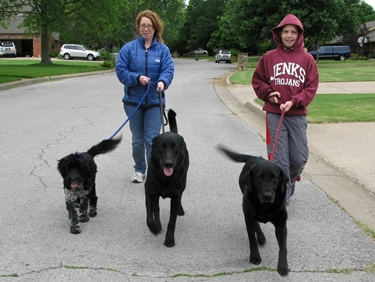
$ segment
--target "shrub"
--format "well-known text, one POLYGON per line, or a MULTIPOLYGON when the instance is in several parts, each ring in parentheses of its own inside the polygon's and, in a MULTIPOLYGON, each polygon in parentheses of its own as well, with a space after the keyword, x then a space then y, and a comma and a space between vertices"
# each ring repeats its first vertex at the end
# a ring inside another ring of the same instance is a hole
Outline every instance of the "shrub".
POLYGON ((115 60, 112 56, 109 60, 105 60, 101 65, 101 67, 108 68, 114 68, 115 66, 115 60))
POLYGON ((259 49, 259 54, 262 55, 266 53, 268 51, 272 49, 272 42, 270 41, 266 41, 268 42, 264 42, 260 44, 259 49))
POLYGON ((357 54, 353 53, 351 53, 351 55, 350 59, 353 60, 368 60, 369 58, 365 56, 361 56, 357 54))
POLYGON ((105 51, 101 52, 101 58, 105 61, 111 60, 112 58, 112 57, 111 53, 107 52, 108 51, 105 51))

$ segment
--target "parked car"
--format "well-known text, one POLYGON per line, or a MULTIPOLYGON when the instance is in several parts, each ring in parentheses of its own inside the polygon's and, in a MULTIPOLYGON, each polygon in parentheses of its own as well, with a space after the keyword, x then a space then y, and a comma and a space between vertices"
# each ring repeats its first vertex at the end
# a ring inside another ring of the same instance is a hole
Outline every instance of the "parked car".
POLYGON ((220 63, 221 61, 225 61, 226 63, 230 63, 232 62, 231 58, 231 54, 230 50, 222 49, 224 50, 219 50, 219 51, 215 56, 215 61, 216 63, 220 63))
POLYGON ((319 59, 334 59, 343 61, 347 58, 350 58, 351 54, 349 46, 320 46, 317 50, 308 52, 315 58, 316 60, 319 54, 319 59))
POLYGON ((196 49, 189 54, 196 55, 207 55, 208 53, 208 51, 201 48, 198 48, 196 49))
POLYGON ((16 57, 16 48, 15 44, 11 41, 2 41, 0 45, 0 56, 10 55, 14 57, 16 57))
POLYGON ((92 50, 90 50, 83 45, 73 44, 65 44, 60 48, 60 52, 59 54, 66 60, 68 60, 72 58, 86 58, 90 61, 96 60, 96 59, 100 57, 100 53, 96 51, 92 50))

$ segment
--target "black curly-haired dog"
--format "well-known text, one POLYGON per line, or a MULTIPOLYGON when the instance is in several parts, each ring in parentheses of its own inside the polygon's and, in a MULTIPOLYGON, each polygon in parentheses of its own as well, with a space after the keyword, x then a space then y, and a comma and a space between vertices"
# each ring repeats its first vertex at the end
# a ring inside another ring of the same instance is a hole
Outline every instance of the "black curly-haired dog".
POLYGON ((148 165, 147 176, 145 184, 147 219, 147 225, 152 233, 157 234, 162 230, 159 207, 159 197, 171 198, 170 211, 170 216, 164 245, 168 247, 172 247, 176 244, 174 235, 177 217, 177 215, 184 215, 184 210, 181 203, 181 198, 186 186, 188 168, 189 166, 189 154, 183 137, 178 134, 176 119, 175 118, 176 114, 171 108, 168 112, 169 125, 171 132, 165 132, 153 138, 152 150, 148 165))
POLYGON ((86 152, 78 152, 70 154, 59 160, 57 168, 63 179, 66 207, 69 213, 70 227, 70 232, 73 234, 77 234, 81 232, 79 222, 85 222, 89 221, 89 216, 94 218, 97 214, 97 202, 98 198, 96 194, 95 180, 97 171, 97 166, 94 160, 94 157, 100 154, 104 154, 114 150, 121 141, 121 137, 118 139, 106 139, 93 146, 86 152), (80 216, 78 217, 76 206, 79 207, 80 216), (87 213, 88 207, 90 205, 89 213, 87 213))

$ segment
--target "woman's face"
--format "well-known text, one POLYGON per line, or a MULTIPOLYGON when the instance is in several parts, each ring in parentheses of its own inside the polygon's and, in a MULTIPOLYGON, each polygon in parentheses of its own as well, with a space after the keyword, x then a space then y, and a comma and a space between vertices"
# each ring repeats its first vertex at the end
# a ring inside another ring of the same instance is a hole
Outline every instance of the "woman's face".
POLYGON ((146 17, 142 17, 140 23, 139 32, 142 38, 146 40, 151 40, 153 37, 155 30, 154 32, 154 28, 151 19, 150 19, 146 17))

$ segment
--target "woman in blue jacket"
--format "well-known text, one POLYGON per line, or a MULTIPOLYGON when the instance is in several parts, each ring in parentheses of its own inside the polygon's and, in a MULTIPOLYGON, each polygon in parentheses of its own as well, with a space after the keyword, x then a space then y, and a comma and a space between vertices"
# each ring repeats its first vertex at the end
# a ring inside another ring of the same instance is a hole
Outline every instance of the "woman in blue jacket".
POLYGON ((163 42, 162 36, 163 25, 158 15, 154 11, 146 10, 138 14, 136 20, 136 38, 123 46, 118 55, 116 66, 116 73, 119 80, 124 86, 124 96, 122 100, 124 105, 125 112, 128 117, 131 116, 147 91, 147 94, 139 108, 134 114, 129 121, 132 134, 132 153, 135 164, 132 179, 132 183, 141 183, 144 179, 147 166, 147 161, 150 156, 153 136, 154 137, 160 134, 161 124, 159 95, 159 91, 163 91, 163 106, 165 106, 164 90, 168 88, 172 81, 174 74, 174 64, 168 47, 163 42))

